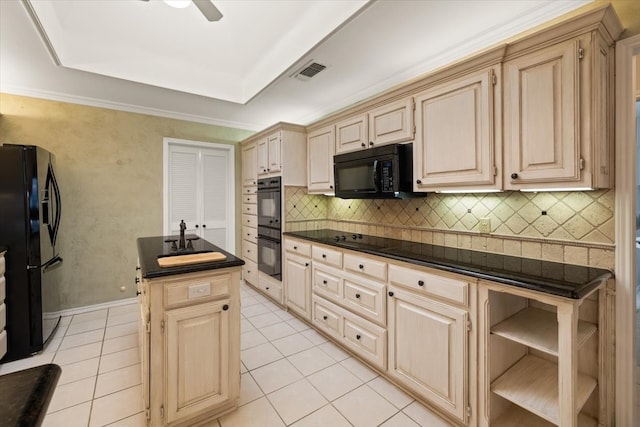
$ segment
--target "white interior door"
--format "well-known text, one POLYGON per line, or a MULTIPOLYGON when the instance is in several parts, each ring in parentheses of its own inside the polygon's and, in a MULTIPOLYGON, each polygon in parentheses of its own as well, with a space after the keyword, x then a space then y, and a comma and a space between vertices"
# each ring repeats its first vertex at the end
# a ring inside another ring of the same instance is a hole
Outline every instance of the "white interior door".
POLYGON ((180 231, 179 223, 184 220, 187 226, 186 233, 195 234, 231 253, 235 252, 235 203, 234 146, 228 145, 169 139, 165 137, 164 204, 164 234, 169 235, 177 235, 180 231))

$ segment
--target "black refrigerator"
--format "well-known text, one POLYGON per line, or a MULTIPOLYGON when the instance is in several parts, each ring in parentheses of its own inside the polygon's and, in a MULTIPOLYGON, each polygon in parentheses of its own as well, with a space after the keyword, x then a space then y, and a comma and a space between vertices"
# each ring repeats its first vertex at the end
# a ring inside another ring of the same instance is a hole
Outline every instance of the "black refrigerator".
POLYGON ((60 320, 59 268, 63 261, 58 252, 61 205, 60 193, 54 169, 54 156, 49 152, 37 146, 0 144, 0 245, 7 247, 5 276, 6 284, 6 316, 7 352, 1 362, 6 362, 23 358, 41 351, 57 327, 60 320))

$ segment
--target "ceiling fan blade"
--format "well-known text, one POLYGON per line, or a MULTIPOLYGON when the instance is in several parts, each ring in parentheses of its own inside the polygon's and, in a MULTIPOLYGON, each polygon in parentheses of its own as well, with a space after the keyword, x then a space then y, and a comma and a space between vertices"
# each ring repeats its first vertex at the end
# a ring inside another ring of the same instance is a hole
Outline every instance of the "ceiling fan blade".
POLYGON ((219 21, 223 16, 221 12, 217 8, 210 0, 192 0, 193 2, 205 17, 208 21, 212 22, 215 21, 219 21))

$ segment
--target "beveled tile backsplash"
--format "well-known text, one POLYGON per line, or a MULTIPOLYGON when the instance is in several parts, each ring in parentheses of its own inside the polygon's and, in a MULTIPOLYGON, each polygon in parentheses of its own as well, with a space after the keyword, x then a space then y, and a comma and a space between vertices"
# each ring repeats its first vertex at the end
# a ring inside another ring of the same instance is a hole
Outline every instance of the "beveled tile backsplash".
POLYGON ((492 252, 584 265, 614 268, 614 190, 604 190, 584 192, 550 192, 538 193, 510 192, 479 194, 430 194, 425 198, 405 200, 347 200, 319 195, 308 195, 305 187, 285 187, 286 230, 291 231, 328 227, 341 230, 492 252), (491 234, 479 234, 479 223, 482 218, 488 218, 491 223, 491 234))

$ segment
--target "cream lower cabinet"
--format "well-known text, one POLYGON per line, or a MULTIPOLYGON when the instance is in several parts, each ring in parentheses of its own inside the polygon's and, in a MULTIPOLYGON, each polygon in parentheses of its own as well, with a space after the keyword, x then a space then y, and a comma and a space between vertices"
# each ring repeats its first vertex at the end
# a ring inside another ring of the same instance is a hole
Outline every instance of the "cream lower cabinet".
POLYGON ((239 396, 240 370, 240 304, 239 293, 240 267, 149 279, 140 281, 141 333, 141 353, 144 400, 148 423, 152 426, 192 426, 215 418, 236 408, 239 396))
POLYGON ((389 265, 390 284, 387 298, 389 347, 388 374, 404 386, 419 394, 446 414, 467 425, 471 424, 472 389, 475 382, 470 385, 470 372, 474 372, 475 354, 473 335, 469 332, 473 315, 474 285, 460 277, 418 268, 389 265))
POLYGON ((311 281, 311 245, 310 243, 287 237, 284 240, 284 270, 285 298, 286 306, 307 320, 311 320, 311 294, 312 290, 311 281))

